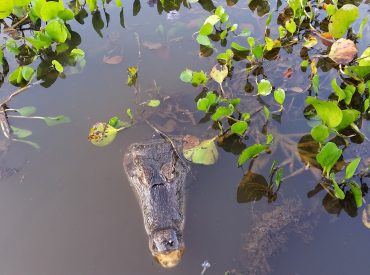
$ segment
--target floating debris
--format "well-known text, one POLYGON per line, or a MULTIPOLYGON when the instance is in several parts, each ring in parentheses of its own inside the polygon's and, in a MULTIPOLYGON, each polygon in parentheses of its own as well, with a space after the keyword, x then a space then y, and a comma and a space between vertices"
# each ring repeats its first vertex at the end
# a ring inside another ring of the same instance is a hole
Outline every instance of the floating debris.
POLYGON ((201 267, 203 268, 201 274, 202 275, 204 275, 206 270, 209 268, 210 268, 211 265, 210 264, 206 259, 202 264, 201 267))

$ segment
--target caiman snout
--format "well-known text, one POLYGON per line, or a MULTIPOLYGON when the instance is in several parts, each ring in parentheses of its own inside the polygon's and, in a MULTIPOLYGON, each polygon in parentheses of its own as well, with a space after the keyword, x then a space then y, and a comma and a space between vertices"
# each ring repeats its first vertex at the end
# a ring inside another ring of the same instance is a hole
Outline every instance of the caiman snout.
POLYGON ((184 245, 183 240, 181 235, 177 234, 176 230, 172 229, 164 229, 162 230, 155 231, 149 239, 149 244, 151 252, 155 259, 160 265, 164 267, 169 268, 176 266, 180 261, 182 257, 184 250, 184 245))

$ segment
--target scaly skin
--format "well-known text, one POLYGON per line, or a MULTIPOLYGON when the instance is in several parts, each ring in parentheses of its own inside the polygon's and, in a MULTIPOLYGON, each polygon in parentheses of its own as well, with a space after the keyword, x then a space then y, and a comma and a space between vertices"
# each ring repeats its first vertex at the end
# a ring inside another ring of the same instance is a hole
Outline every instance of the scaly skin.
MULTIPOLYGON (((164 139, 158 139, 142 144, 136 143, 131 145, 124 157, 124 161, 123 165, 130 184, 133 188, 141 208, 144 220, 145 230, 149 237, 149 248, 156 260, 164 267, 172 267, 178 264, 184 251, 183 231, 184 227, 185 205, 185 190, 184 185, 189 166, 177 155, 170 142, 164 139)), ((173 139, 177 147, 181 144, 180 139, 173 139)))

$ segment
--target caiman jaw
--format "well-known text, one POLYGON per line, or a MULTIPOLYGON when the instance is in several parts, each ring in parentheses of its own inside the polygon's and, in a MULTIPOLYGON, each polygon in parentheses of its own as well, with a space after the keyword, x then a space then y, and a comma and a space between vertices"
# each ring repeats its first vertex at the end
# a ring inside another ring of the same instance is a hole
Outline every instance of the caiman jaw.
POLYGON ((152 254, 157 262, 163 267, 167 268, 171 268, 177 265, 180 261, 184 252, 184 244, 181 236, 177 234, 176 230, 172 229, 163 229, 154 232, 150 238, 150 243, 149 243, 152 254))

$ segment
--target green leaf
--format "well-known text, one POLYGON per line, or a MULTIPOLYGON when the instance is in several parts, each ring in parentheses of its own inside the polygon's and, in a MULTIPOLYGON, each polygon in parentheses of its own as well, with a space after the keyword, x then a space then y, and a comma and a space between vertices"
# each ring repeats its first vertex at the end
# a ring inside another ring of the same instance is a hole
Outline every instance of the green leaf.
POLYGON ((267 134, 266 137, 266 145, 268 145, 272 144, 273 140, 274 139, 272 134, 267 134))
POLYGON ((97 0, 86 0, 86 2, 89 7, 89 11, 92 12, 96 9, 97 5, 97 0))
POLYGON ((24 80, 29 81, 32 79, 32 75, 33 76, 35 72, 33 68, 26 66, 22 66, 22 76, 24 80))
POLYGON ((11 39, 10 39, 6 41, 5 44, 6 47, 9 52, 15 55, 18 55, 20 51, 19 52, 19 48, 15 40, 11 39))
POLYGON ((361 160, 361 157, 359 157, 355 159, 348 164, 345 171, 345 179, 349 179, 352 178, 352 177, 356 171, 357 168, 361 160))
POLYGON ((311 104, 315 109, 318 115, 321 119, 328 127, 333 128, 337 126, 341 123, 342 119, 343 116, 342 111, 337 105, 337 104, 333 102, 320 100, 309 96, 306 100, 306 104, 311 104))
POLYGON ((100 147, 108 145, 113 142, 118 132, 119 131, 115 128, 106 123, 99 122, 99 123, 94 124, 91 129, 90 129, 88 138, 91 143, 95 145, 100 147))
POLYGON ((160 104, 160 100, 151 99, 153 100, 149 100, 146 104, 147 106, 152 107, 158 107, 160 104))
POLYGON ((115 3, 117 7, 121 8, 122 6, 122 4, 121 0, 115 0, 115 3))
POLYGON ((368 20, 368 16, 366 16, 361 22, 359 29, 357 33, 357 37, 358 39, 362 39, 363 35, 363 30, 366 25, 368 20))
POLYGON ((253 37, 249 37, 248 36, 247 41, 250 47, 253 47, 255 44, 255 39, 253 37))
POLYGON ((343 130, 344 129, 349 126, 359 118, 361 114, 358 110, 352 109, 344 109, 346 110, 342 110, 342 119, 339 125, 336 127, 337 131, 343 130))
POLYGON ((262 58, 263 56, 264 49, 264 45, 260 44, 252 48, 252 52, 256 59, 257 58, 262 58))
POLYGON ((265 39, 265 47, 267 51, 271 51, 273 49, 274 45, 274 40, 266 36, 265 39))
POLYGON ((333 16, 331 16, 328 28, 331 35, 335 38, 340 38, 345 35, 345 34, 349 28, 356 20, 359 15, 359 8, 352 4, 346 4, 341 7, 341 8, 337 10, 333 16))
POLYGON ((70 54, 70 57, 75 58, 73 59, 80 58, 84 58, 85 54, 85 53, 82 49, 76 48, 72 50, 70 54))
POLYGON ((230 46, 231 46, 231 48, 237 51, 242 52, 249 51, 249 49, 247 48, 242 46, 235 42, 232 42, 230 46))
POLYGON ((245 132, 248 128, 248 123, 244 121, 238 121, 234 123, 231 127, 231 133, 237 134, 241 136, 244 135, 245 132))
POLYGON ((198 71, 193 71, 192 78, 192 85, 195 86, 202 85, 206 85, 208 80, 207 75, 202 71, 196 72, 198 71))
POLYGON ((359 66, 361 66, 365 67, 370 66, 370 47, 369 47, 364 50, 364 51, 358 59, 359 59, 358 64, 359 62, 359 66))
POLYGON ((338 101, 340 101, 346 98, 346 94, 345 93, 338 85, 335 78, 334 77, 331 83, 332 87, 332 88, 335 93, 338 97, 338 101))
POLYGON ((0 65, 4 64, 3 63, 3 61, 4 55, 3 50, 0 46, 0 65))
POLYGON ((197 164, 210 165, 214 164, 217 161, 218 157, 218 151, 213 138, 208 140, 203 141, 197 145, 191 148, 183 149, 183 154, 186 159, 192 162, 197 164))
POLYGON ((285 37, 287 33, 287 31, 283 26, 279 25, 278 28, 279 34, 279 38, 281 39, 285 37))
POLYGON ((328 4, 325 9, 327 13, 328 16, 332 16, 336 11, 337 10, 335 6, 336 5, 330 4, 328 4))
POLYGON ((282 181, 283 172, 284 172, 283 168, 278 168, 277 172, 276 173, 275 184, 277 189, 279 188, 282 181))
POLYGON ((61 63, 60 63, 56 60, 52 60, 52 64, 57 72, 62 73, 63 73, 64 69, 61 63))
POLYGON ((141 8, 141 4, 140 0, 134 0, 133 5, 133 16, 135 16, 140 12, 141 8))
POLYGON ((291 34, 295 33, 297 28, 296 24, 293 19, 291 19, 285 22, 285 27, 291 34))
POLYGON ((193 71, 189 69, 185 69, 182 73, 181 71, 180 78, 183 82, 190 83, 192 82, 193 75, 193 71))
POLYGON ((63 20, 65 21, 72 20, 74 17, 74 12, 73 14, 72 10, 68 9, 65 9, 63 10, 58 13, 58 17, 63 20))
POLYGON ((233 108, 230 108, 222 106, 218 107, 215 112, 212 116, 211 119, 215 121, 219 120, 225 116, 229 116, 233 113, 234 109, 232 105, 230 106, 233 108))
POLYGON ((10 83, 15 84, 19 84, 21 83, 23 79, 22 74, 22 66, 21 66, 16 69, 10 74, 8 79, 10 83))
POLYGON ((36 107, 32 106, 27 106, 17 109, 14 110, 19 113, 22 116, 26 116, 26 117, 30 116, 36 112, 36 107))
POLYGON ((218 17, 222 17, 225 12, 224 8, 222 6, 218 6, 215 11, 214 14, 218 16, 218 17))
POLYGON ((314 139, 315 140, 319 142, 323 142, 329 137, 330 131, 328 127, 324 125, 320 124, 311 129, 311 135, 314 139))
POLYGON ((209 36, 199 34, 196 39, 199 44, 207 47, 212 47, 210 40, 208 37, 209 36))
POLYGON ((319 76, 316 74, 315 74, 312 79, 312 86, 316 95, 318 95, 319 87, 319 76))
POLYGON ((342 153, 342 150, 338 148, 336 144, 332 142, 328 142, 321 150, 318 154, 317 153, 316 159, 323 169, 323 172, 326 173, 326 176, 329 176, 331 170, 340 157, 342 153))
POLYGON ((345 197, 345 195, 342 189, 340 188, 335 179, 335 175, 333 172, 330 176, 330 177, 332 180, 333 187, 334 189, 334 193, 337 198, 341 200, 343 200, 345 197))
POLYGON ((277 103, 281 105, 283 105, 285 100, 285 91, 281 88, 279 88, 274 91, 274 98, 277 103))
POLYGON ((244 37, 248 37, 252 34, 251 33, 250 29, 246 28, 244 28, 240 34, 238 36, 244 37))
POLYGON ((213 26, 220 21, 220 16, 216 15, 212 15, 210 16, 205 20, 204 24, 210 23, 213 26))
POLYGON ((70 122, 70 118, 65 116, 57 116, 55 117, 44 117, 44 119, 45 123, 49 126, 52 126, 62 124, 68 123, 70 122))
POLYGON ((361 207, 363 203, 362 196, 362 192, 360 187, 357 183, 353 182, 351 182, 350 185, 350 192, 353 194, 357 208, 359 208, 361 207))
POLYGON ((213 31, 213 25, 210 24, 210 23, 206 23, 200 28, 199 33, 200 35, 204 35, 206 36, 210 35, 213 31))
POLYGON ((18 138, 25 138, 31 135, 32 135, 32 131, 25 129, 17 128, 13 126, 10 126, 12 131, 12 134, 18 138))
POLYGON ((40 16, 43 21, 49 21, 49 20, 57 18, 59 12, 64 10, 63 2, 62 1, 56 2, 52 1, 48 1, 43 4, 40 10, 40 16))
POLYGON ((241 155, 239 157, 238 162, 238 166, 239 166, 243 165, 246 161, 257 156, 263 152, 268 148, 268 146, 257 143, 258 144, 253 144, 253 145, 248 147, 242 151, 241 155))
POLYGON ((270 94, 272 90, 272 86, 269 80, 263 79, 258 83, 257 87, 258 89, 258 95, 266 96, 270 94))
POLYGON ((263 108, 265 116, 266 123, 268 121, 270 112, 267 106, 264 106, 263 108))
POLYGON ((129 107, 126 111, 127 116, 129 117, 131 121, 133 120, 133 116, 132 111, 129 107))
POLYGON ((3 0, 1 1, 0 2, 0 19, 4 19, 9 16, 12 12, 14 5, 14 4, 13 0, 3 0))
MULTIPOLYGON (((45 30, 45 31, 51 39, 59 43, 63 43, 67 40, 69 32, 63 22, 58 19, 56 19, 54 20, 49 22, 46 27, 45 30)), ((47 2, 50 3, 52 2, 47 2)))

